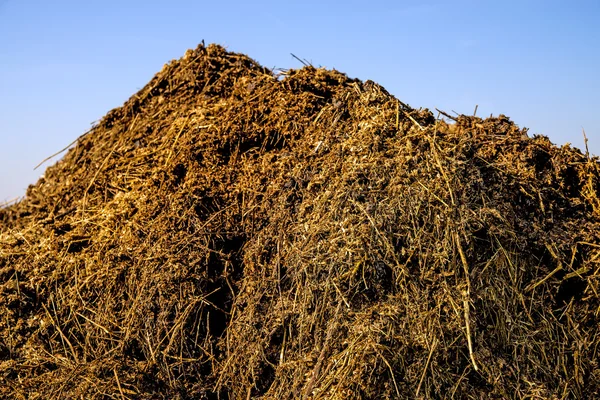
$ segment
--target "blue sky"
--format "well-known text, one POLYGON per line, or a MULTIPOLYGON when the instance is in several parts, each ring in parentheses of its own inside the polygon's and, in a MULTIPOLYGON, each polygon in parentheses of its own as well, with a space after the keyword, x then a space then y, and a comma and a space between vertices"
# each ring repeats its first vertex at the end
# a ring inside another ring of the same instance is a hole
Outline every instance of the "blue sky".
POLYGON ((245 53, 267 67, 289 68, 302 66, 289 53, 311 61, 314 65, 335 68, 357 78, 375 80, 412 107, 425 107, 470 114, 478 103, 478 115, 505 114, 533 133, 545 133, 557 144, 571 143, 583 147, 582 127, 586 129, 591 153, 600 155, 600 1, 394 1, 286 1, 272 2, 212 1, 72 1, 0 0, 0 202, 23 195, 26 187, 42 174, 44 168, 32 170, 38 162, 65 146, 89 128, 92 123, 140 89, 169 60, 181 57, 187 48, 193 48, 201 41, 221 43, 233 51, 245 53))

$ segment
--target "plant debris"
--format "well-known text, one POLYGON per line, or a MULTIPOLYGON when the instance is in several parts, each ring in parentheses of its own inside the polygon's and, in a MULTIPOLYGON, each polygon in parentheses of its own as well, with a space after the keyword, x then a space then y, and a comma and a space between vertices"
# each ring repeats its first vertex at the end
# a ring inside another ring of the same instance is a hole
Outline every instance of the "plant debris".
POLYGON ((567 145, 558 148, 543 136, 530 137, 505 116, 485 119, 460 114, 450 124, 427 110, 408 107, 375 82, 352 79, 339 72, 307 66, 278 75, 249 58, 215 45, 201 46, 169 64, 121 107, 111 111, 34 185, 22 201, 0 210, 0 397, 15 399, 383 399, 387 398, 526 399, 600 398, 598 315, 600 311, 600 160, 567 145))

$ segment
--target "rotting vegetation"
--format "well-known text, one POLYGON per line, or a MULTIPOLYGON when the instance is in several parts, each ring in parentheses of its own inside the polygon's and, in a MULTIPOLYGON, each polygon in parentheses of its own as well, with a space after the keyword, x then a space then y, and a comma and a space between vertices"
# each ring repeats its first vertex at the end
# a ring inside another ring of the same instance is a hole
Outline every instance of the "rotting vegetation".
POLYGON ((600 216, 598 159, 568 146, 556 147, 545 136, 530 137, 504 116, 485 119, 459 115, 449 124, 427 110, 413 110, 371 81, 362 82, 335 71, 307 67, 278 76, 244 55, 232 53, 216 45, 201 46, 169 64, 123 106, 111 111, 29 190, 25 199, 0 211, 0 397, 16 399, 110 398, 123 399, 220 399, 541 398, 600 398, 598 315, 599 307, 600 216))

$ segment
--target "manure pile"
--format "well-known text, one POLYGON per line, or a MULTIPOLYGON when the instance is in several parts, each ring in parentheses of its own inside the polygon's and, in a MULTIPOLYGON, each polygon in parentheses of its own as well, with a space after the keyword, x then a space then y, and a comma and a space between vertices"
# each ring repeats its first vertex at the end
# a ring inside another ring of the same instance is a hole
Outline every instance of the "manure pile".
POLYGON ((29 190, 24 200, 0 211, 0 399, 391 399, 395 398, 518 399, 600 398, 600 379, 598 322, 600 310, 600 173, 599 160, 568 146, 556 147, 545 136, 530 137, 504 116, 486 119, 460 115, 448 123, 426 110, 411 109, 371 81, 362 82, 335 71, 307 67, 278 76, 249 58, 214 45, 201 46, 168 65, 121 107, 111 111, 29 190))

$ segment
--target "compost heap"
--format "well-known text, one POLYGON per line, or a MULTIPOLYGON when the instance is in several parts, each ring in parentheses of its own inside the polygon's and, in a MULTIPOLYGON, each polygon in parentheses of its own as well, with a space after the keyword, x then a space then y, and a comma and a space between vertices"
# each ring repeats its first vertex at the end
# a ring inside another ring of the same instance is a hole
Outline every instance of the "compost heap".
POLYGON ((244 55, 232 53, 216 45, 201 46, 168 65, 121 107, 111 111, 32 187, 22 201, 0 211, 0 397, 13 399, 128 398, 152 399, 553 398, 600 398, 599 338, 598 334, 600 238, 599 161, 569 146, 556 147, 545 136, 530 137, 504 116, 486 119, 459 115, 447 123, 427 110, 413 110, 371 81, 362 82, 335 71, 307 67, 277 75, 244 55))

